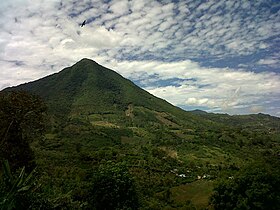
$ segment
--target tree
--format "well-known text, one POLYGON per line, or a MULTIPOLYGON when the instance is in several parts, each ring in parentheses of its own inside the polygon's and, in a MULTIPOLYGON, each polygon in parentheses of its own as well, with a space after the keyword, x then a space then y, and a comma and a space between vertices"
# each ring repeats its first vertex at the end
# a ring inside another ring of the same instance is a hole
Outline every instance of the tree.
POLYGON ((240 173, 231 180, 223 180, 214 188, 214 192, 211 198, 211 202, 215 209, 220 210, 229 209, 227 210, 236 209, 242 209, 247 210, 251 209, 258 210, 274 210, 279 209, 280 205, 280 179, 279 160, 273 159, 276 161, 272 164, 267 162, 255 163, 251 165, 240 171, 240 173))
POLYGON ((101 166, 98 171, 94 178, 93 184, 91 188, 90 197, 90 202, 93 207, 98 210, 129 209, 139 209, 139 202, 136 190, 134 181, 126 167, 120 164, 115 164, 110 162, 105 165, 101 166))
POLYGON ((0 160, 8 160, 11 166, 11 168, 15 169, 22 168, 24 165, 29 172, 34 166, 34 156, 29 144, 34 138, 38 138, 39 135, 41 135, 44 128, 44 114, 46 107, 42 100, 38 97, 23 91, 19 91, 17 92, 0 92, 0 160))

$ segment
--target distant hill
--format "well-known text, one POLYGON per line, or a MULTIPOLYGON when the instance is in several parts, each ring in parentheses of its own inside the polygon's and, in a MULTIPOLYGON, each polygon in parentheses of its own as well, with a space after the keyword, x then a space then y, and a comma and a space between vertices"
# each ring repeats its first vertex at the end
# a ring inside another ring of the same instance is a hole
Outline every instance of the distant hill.
POLYGON ((231 126, 238 127, 254 129, 258 129, 269 130, 274 129, 272 130, 280 131, 280 118, 266 114, 258 113, 259 114, 239 115, 233 115, 233 116, 226 114, 220 114, 208 113, 204 111, 199 110, 195 110, 190 112, 194 114, 210 120, 216 122, 224 124, 231 126))

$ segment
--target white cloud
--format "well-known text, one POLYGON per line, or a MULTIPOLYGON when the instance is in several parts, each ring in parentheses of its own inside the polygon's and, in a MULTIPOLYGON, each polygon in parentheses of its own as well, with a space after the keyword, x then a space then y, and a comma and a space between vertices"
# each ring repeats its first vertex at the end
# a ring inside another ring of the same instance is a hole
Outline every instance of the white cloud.
MULTIPOLYGON (((108 30, 103 27, 91 28, 84 27, 86 28, 82 30, 81 29, 81 34, 79 38, 84 45, 99 49, 110 48, 112 48, 117 47, 122 38, 120 34, 119 34, 113 30, 108 30)), ((76 46, 75 46, 76 48, 78 47, 76 46)))
POLYGON ((257 64, 264 65, 273 65, 279 63, 279 60, 273 59, 260 59, 257 63, 257 64))
POLYGON ((250 112, 251 111, 254 113, 260 113, 264 111, 264 107, 262 106, 253 106, 250 108, 250 112))
POLYGON ((110 5, 109 10, 116 14, 116 15, 120 16, 126 14, 128 11, 129 5, 128 1, 123 1, 115 0, 115 2, 114 0, 112 4, 111 2, 111 7, 110 5))
POLYGON ((203 105, 207 105, 207 104, 209 100, 208 98, 198 98, 190 97, 192 98, 187 98, 186 103, 186 104, 191 105, 199 106, 203 105))
POLYGON ((141 11, 144 7, 147 2, 147 1, 132 0, 131 2, 130 0, 131 10, 134 12, 141 11))

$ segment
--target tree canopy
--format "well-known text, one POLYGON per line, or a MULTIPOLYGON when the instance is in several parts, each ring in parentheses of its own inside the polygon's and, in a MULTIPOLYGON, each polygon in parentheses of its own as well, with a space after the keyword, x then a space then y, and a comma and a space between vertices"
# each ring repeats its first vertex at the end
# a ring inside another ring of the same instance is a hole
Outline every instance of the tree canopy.
POLYGON ((90 194, 92 205, 95 209, 102 209, 106 210, 117 209, 138 209, 139 203, 134 181, 127 168, 120 164, 109 163, 100 167, 97 173, 94 178, 92 189, 90 194))
POLYGON ((242 209, 247 210, 251 209, 260 210, 274 210, 279 209, 280 205, 280 194, 279 196, 280 188, 280 171, 278 166, 279 160, 275 158, 271 164, 257 163, 252 164, 240 171, 238 175, 232 179, 223 180, 215 187, 214 192, 211 198, 211 202, 215 209, 219 210, 230 209, 242 209))

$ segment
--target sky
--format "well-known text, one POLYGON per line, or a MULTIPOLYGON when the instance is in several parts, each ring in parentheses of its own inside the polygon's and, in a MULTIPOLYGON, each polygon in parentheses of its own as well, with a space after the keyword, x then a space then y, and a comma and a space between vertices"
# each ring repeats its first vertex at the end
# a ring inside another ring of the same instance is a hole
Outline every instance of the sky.
POLYGON ((4 88, 35 80, 54 73, 74 64, 83 58, 89 58, 108 68, 112 69, 119 73, 150 93, 186 110, 200 109, 208 112, 236 114, 264 113, 280 117, 280 0, 126 0, 6 0, 0 2, 0 90, 4 88), (79 27, 84 20, 87 20, 85 27, 79 27))

